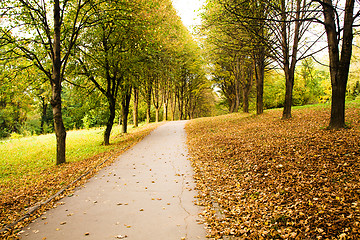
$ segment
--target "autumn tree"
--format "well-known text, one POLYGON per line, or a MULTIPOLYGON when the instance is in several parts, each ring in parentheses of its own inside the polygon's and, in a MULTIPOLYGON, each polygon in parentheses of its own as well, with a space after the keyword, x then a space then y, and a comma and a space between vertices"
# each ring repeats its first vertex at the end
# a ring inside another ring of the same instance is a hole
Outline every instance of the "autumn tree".
MULTIPOLYGON (((253 56, 254 47, 251 36, 245 29, 243 25, 234 23, 235 19, 228 13, 222 1, 209 3, 203 16, 204 22, 202 30, 205 37, 206 46, 208 50, 208 54, 213 71, 214 78, 228 101, 229 109, 230 112, 237 112, 241 102, 243 105, 243 111, 248 112, 250 89, 251 91, 255 70, 253 56)), ((259 114, 262 112, 262 96, 258 98, 259 114)), ((259 90, 259 94, 262 95, 262 91, 259 90)))
POLYGON ((31 0, 22 0, 16 1, 10 0, 8 1, 3 1, 7 23, 5 33, 3 37, 14 46, 13 53, 19 58, 25 58, 29 60, 29 63, 35 66, 43 72, 51 86, 51 100, 57 145, 56 164, 60 164, 66 161, 65 155, 66 151, 66 132, 63 121, 61 92, 66 70, 70 55, 73 50, 82 29, 89 24, 87 14, 91 6, 91 0, 80 0, 66 1, 55 0, 51 2, 43 0, 39 1, 31 0))
POLYGON ((206 42, 211 42, 215 46, 212 51, 218 52, 222 49, 226 57, 230 52, 233 57, 227 65, 222 60, 223 69, 229 64, 234 66, 227 69, 232 72, 234 83, 226 87, 226 92, 233 88, 231 95, 227 94, 227 99, 234 99, 233 104, 230 104, 230 112, 237 111, 240 99, 245 97, 247 100, 245 86, 252 86, 247 84, 246 78, 238 79, 246 76, 239 71, 235 71, 245 68, 240 67, 239 62, 249 63, 249 61, 241 61, 238 59, 251 59, 252 70, 252 74, 256 84, 257 99, 256 104, 257 114, 263 113, 263 96, 264 80, 267 52, 266 42, 268 37, 264 19, 267 14, 267 10, 263 1, 220 1, 208 2, 205 8, 206 10, 202 17, 204 21, 203 26, 206 42))
POLYGON ((123 125, 123 132, 127 132, 127 117, 132 88, 130 80, 129 70, 132 66, 133 62, 133 55, 136 35, 134 29, 136 15, 139 8, 134 2, 125 1, 119 2, 104 2, 98 5, 94 9, 93 17, 98 23, 93 27, 88 29, 81 37, 81 42, 78 46, 77 60, 79 64, 78 70, 80 74, 86 77, 103 95, 107 100, 109 113, 104 136, 104 145, 110 145, 110 136, 116 114, 117 101, 120 100, 123 115, 126 119, 122 119, 123 125))
POLYGON ((329 0, 313 0, 321 5, 324 18, 324 21, 316 20, 324 25, 327 37, 328 49, 329 55, 330 71, 332 91, 331 114, 329 128, 334 128, 334 129, 346 127, 345 120, 345 103, 346 91, 349 73, 350 64, 352 53, 353 29, 355 26, 355 19, 359 17, 360 11, 354 13, 355 5, 355 0, 345 0, 345 6, 341 6, 341 2, 329 0))

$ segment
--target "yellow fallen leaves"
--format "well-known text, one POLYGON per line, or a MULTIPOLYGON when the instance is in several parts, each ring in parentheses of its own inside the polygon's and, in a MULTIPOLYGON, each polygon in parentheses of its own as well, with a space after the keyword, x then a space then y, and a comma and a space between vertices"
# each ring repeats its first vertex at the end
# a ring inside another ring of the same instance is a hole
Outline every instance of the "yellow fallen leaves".
POLYGON ((209 229, 209 236, 215 239, 230 235, 246 239, 360 239, 360 210, 359 206, 360 192, 360 109, 347 109, 347 119, 352 122, 352 128, 332 132, 321 128, 327 124, 328 110, 319 108, 311 108, 294 111, 294 118, 288 121, 280 120, 281 112, 277 110, 266 112, 260 116, 253 116, 238 114, 193 120, 187 125, 188 143, 197 182, 198 204, 206 207, 202 214, 209 229))

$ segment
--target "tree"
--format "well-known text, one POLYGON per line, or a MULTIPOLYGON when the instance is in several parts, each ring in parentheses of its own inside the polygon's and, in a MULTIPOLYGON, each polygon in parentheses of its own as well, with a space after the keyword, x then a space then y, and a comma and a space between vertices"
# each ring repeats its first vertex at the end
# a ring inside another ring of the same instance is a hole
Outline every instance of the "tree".
POLYGON ((333 3, 332 0, 314 0, 322 5, 324 21, 317 21, 324 25, 327 37, 328 49, 329 53, 330 71, 332 91, 331 114, 329 128, 334 129, 342 128, 346 127, 345 120, 345 104, 346 90, 349 73, 350 63, 352 52, 353 30, 355 20, 360 14, 360 10, 354 15, 354 10, 355 0, 346 0, 344 11, 339 2, 333 3), (341 16, 344 16, 343 20, 340 19, 341 16))
POLYGON ((9 23, 4 37, 14 46, 14 54, 21 58, 26 58, 35 66, 43 72, 51 86, 51 101, 57 145, 56 162, 57 165, 65 162, 66 146, 66 132, 63 121, 62 114, 62 104, 61 93, 65 72, 70 55, 80 34, 82 29, 88 24, 87 12, 89 8, 90 0, 63 1, 60 8, 60 0, 56 0, 52 3, 44 0, 39 1, 33 0, 23 0, 15 1, 11 0, 7 2, 6 15, 9 23), (19 30, 24 30, 23 34, 18 34, 19 30), (48 19, 50 15, 53 19, 48 19), (53 26, 49 25, 53 22, 53 26), (52 8, 52 14, 50 10, 52 8))
MULTIPOLYGON (((263 113, 263 96, 264 78, 266 63, 267 42, 269 37, 267 29, 265 26, 265 20, 268 14, 268 10, 264 1, 250 1, 228 0, 218 0, 207 4, 205 13, 203 15, 203 28, 208 28, 209 30, 206 34, 206 41, 212 41, 216 48, 223 48, 226 56, 230 52, 236 52, 231 55, 238 55, 238 57, 234 57, 232 65, 236 66, 238 61, 236 60, 240 55, 252 59, 253 71, 253 75, 256 82, 257 99, 256 104, 257 115, 263 113), (217 42, 213 40, 217 38, 217 42)), ((239 76, 240 72, 235 75, 233 86, 233 93, 231 98, 227 97, 229 99, 233 98, 234 102, 230 106, 230 112, 237 111, 240 102, 240 98, 246 98, 247 91, 243 91, 247 81, 245 78, 239 79, 235 76, 239 76), (240 84, 243 87, 239 88, 240 84)), ((232 88, 230 84, 228 90, 232 88)), ((240 74, 244 77, 246 75, 240 74)))
POLYGON ((89 29, 82 35, 81 43, 78 47, 79 51, 77 58, 80 65, 79 73, 85 76, 103 95, 107 99, 108 107, 108 118, 104 135, 104 144, 109 146, 111 131, 113 126, 116 113, 116 108, 119 96, 122 107, 122 116, 126 118, 123 122, 123 132, 127 131, 127 117, 132 86, 126 78, 130 78, 127 73, 131 67, 133 59, 132 57, 136 36, 133 31, 139 9, 136 3, 125 1, 119 2, 105 2, 94 8, 94 18, 97 22, 96 26, 89 29))

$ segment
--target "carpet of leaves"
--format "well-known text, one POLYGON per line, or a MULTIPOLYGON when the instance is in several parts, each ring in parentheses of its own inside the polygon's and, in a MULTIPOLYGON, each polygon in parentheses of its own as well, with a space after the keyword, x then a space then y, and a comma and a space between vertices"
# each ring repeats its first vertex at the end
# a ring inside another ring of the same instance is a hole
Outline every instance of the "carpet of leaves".
POLYGON ((228 236, 234 239, 360 239, 360 107, 346 109, 346 121, 350 123, 350 128, 339 130, 327 130, 330 109, 317 107, 293 110, 293 119, 284 121, 280 119, 282 112, 278 110, 267 111, 260 116, 237 114, 194 120, 187 125, 189 151, 192 159, 199 193, 198 204, 204 206, 203 216, 209 232, 208 238, 219 239, 228 236))
POLYGON ((0 239, 18 239, 17 234, 21 229, 40 215, 47 210, 56 206, 58 200, 71 193, 76 187, 81 185, 98 172, 102 168, 110 164, 124 151, 138 142, 151 132, 159 124, 152 124, 143 128, 139 131, 125 135, 124 140, 117 142, 117 148, 108 152, 98 154, 90 158, 75 162, 67 163, 40 171, 34 170, 34 172, 30 172, 20 178, 11 180, 11 182, 0 184, 0 229, 16 221, 24 215, 29 209, 38 203, 44 201, 75 180, 84 174, 90 172, 88 175, 68 188, 68 190, 48 204, 43 206, 30 217, 19 223, 7 231, 0 233, 0 239), (108 159, 102 166, 98 165, 108 159))

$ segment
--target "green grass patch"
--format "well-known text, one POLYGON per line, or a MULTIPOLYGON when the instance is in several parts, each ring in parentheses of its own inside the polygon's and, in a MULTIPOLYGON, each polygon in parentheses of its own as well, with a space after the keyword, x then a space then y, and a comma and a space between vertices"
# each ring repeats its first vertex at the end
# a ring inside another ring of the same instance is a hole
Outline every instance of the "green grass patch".
MULTIPOLYGON (((9 181, 11 178, 15 178, 33 171, 40 171, 49 168, 55 164, 56 150, 56 139, 55 134, 47 134, 49 135, 44 135, 20 138, 7 140, 0 143, 0 183, 9 181)), ((68 131, 66 141, 66 161, 71 163, 88 158, 97 154, 117 148, 117 143, 124 141, 126 135, 121 134, 121 126, 114 126, 111 137, 111 145, 107 146, 103 145, 103 138, 104 128, 97 128, 86 130, 80 130, 68 131)), ((130 126, 129 131, 130 134, 140 129, 135 129, 130 126)))

